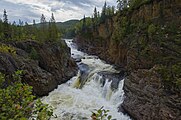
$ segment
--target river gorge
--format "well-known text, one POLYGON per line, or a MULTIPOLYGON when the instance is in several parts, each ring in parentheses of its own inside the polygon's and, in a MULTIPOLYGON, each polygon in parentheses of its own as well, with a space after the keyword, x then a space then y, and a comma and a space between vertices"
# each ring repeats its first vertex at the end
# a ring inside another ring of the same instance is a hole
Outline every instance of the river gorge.
POLYGON ((123 85, 124 81, 123 76, 118 75, 121 74, 115 68, 114 70, 114 66, 107 64, 96 56, 92 56, 77 50, 76 44, 70 39, 65 40, 67 44, 71 49, 71 53, 73 58, 78 61, 77 64, 79 68, 79 71, 77 75, 69 80, 67 83, 59 85, 58 88, 53 91, 47 96, 42 98, 42 100, 52 106, 54 110, 54 114, 58 117, 57 118, 53 118, 51 119, 60 120, 87 120, 91 119, 91 111, 93 111, 102 107, 107 110, 110 110, 109 115, 112 115, 112 118, 118 120, 130 120, 130 118, 126 115, 120 112, 118 112, 118 108, 123 101, 124 97, 123 85))

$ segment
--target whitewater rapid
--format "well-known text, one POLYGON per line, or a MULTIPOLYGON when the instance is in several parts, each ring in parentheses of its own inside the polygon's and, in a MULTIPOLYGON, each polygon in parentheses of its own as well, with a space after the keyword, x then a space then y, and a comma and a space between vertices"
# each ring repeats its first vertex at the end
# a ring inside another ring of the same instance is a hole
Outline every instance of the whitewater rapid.
POLYGON ((102 83, 102 76, 97 73, 99 72, 106 71, 108 72, 117 73, 120 71, 115 70, 113 66, 105 63, 101 60, 95 56, 91 56, 85 53, 78 51, 76 47, 75 43, 73 43, 71 39, 67 39, 65 40, 67 44, 71 49, 71 53, 73 58, 77 59, 77 58, 81 59, 81 62, 77 63, 79 67, 82 64, 87 66, 87 68, 82 67, 81 69, 86 69, 86 76, 84 76, 84 81, 85 83, 80 88, 82 81, 80 80, 81 74, 81 70, 76 76, 71 79, 66 83, 58 86, 58 88, 53 91, 49 93, 49 95, 42 98, 43 103, 47 103, 53 107, 54 113, 55 115, 56 113, 57 118, 52 117, 51 119, 54 120, 91 120, 91 116, 92 112, 90 112, 100 108, 104 105, 104 109, 109 110, 110 110, 109 115, 111 115, 114 120, 130 120, 130 118, 126 115, 120 112, 118 112, 118 108, 123 101, 124 97, 124 93, 123 88, 124 80, 120 80, 117 90, 112 91, 111 86, 111 80, 107 79, 106 80, 104 86, 102 83))

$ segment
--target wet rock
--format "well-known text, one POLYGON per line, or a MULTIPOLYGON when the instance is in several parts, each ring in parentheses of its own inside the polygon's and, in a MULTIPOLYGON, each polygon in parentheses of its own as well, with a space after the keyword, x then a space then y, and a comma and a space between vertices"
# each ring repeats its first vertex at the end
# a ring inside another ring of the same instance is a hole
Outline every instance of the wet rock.
POLYGON ((79 69, 82 74, 84 73, 88 73, 90 69, 88 65, 83 63, 79 63, 81 64, 78 64, 79 69))
POLYGON ((75 60, 74 58, 75 62, 79 62, 83 61, 79 58, 75 58, 75 60))
POLYGON ((78 64, 78 65, 80 72, 80 79, 81 83, 80 87, 81 89, 86 82, 89 77, 89 72, 90 74, 91 69, 87 64, 82 63, 78 64))
POLYGON ((104 72, 100 72, 98 73, 101 77, 102 75, 102 81, 101 82, 104 87, 104 85, 107 78, 109 81, 112 81, 111 86, 111 88, 113 91, 118 89, 119 83, 120 81, 124 79, 124 74, 121 73, 123 72, 117 73, 113 73, 105 71, 104 72))

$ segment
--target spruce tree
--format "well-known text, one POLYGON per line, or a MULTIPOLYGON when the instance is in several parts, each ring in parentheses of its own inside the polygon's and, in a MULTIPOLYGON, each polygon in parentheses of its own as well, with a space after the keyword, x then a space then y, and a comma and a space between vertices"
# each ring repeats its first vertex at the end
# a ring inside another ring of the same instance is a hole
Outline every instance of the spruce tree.
POLYGON ((0 42, 3 38, 3 22, 0 18, 0 42))
POLYGON ((83 19, 82 26, 82 31, 85 32, 86 28, 86 21, 85 14, 83 19))
POLYGON ((120 12, 122 10, 124 6, 123 5, 123 1, 121 0, 117 0, 118 5, 117 3, 117 8, 120 12))
POLYGON ((47 32, 46 19, 43 13, 40 19, 40 28, 39 35, 37 35, 39 41, 42 42, 47 40, 48 39, 47 36, 48 38, 47 32))
POLYGON ((52 42, 57 40, 58 38, 58 30, 56 24, 56 22, 53 12, 52 15, 50 19, 49 25, 49 29, 48 32, 49 30, 49 35, 48 40, 52 42))
POLYGON ((118 5, 117 6, 118 10, 120 10, 120 11, 128 7, 129 3, 130 0, 117 0, 118 5))
POLYGON ((106 18, 106 14, 107 4, 105 1, 103 8, 102 9, 101 18, 101 22, 104 22, 106 18))
POLYGON ((7 15, 8 17, 6 10, 4 8, 3 20, 4 23, 8 24, 8 20, 7 15))
POLYGON ((56 22, 54 16, 53 12, 50 20, 50 22, 55 23, 56 22))
POLYGON ((98 15, 96 7, 95 6, 94 13, 94 18, 97 23, 97 21, 98 15))
POLYGON ((36 21, 34 19, 33 21, 33 26, 37 25, 36 24, 36 21))
POLYGON ((40 23, 46 23, 46 19, 43 13, 40 20, 40 23))
POLYGON ((3 29, 4 39, 7 40, 11 38, 11 36, 8 22, 8 17, 7 19, 8 16, 6 11, 4 8, 3 21, 3 29))
POLYGON ((95 6, 94 13, 92 20, 93 26, 93 30, 95 30, 96 32, 98 21, 98 13, 96 8, 95 6))

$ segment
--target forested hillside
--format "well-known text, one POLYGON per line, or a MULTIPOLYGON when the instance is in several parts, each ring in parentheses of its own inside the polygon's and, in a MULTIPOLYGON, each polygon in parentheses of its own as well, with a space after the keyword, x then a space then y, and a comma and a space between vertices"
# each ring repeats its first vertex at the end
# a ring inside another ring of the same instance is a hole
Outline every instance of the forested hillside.
POLYGON ((77 31, 77 36, 75 40, 79 47, 79 49, 98 56, 103 59, 125 70, 127 76, 124 87, 125 93, 125 100, 122 106, 132 117, 139 120, 152 119, 175 120, 180 119, 181 83, 181 19, 181 0, 128 0, 130 1, 122 0, 118 0, 118 11, 115 12, 114 9, 105 4, 101 13, 97 12, 95 8, 92 18, 84 18, 79 24, 77 31))
POLYGON ((42 13, 39 26, 38 27, 34 20, 32 26, 27 23, 23 23, 23 21, 19 20, 19 23, 10 23, 8 20, 8 14, 5 9, 3 15, 3 20, 0 20, 0 120, 7 120, 11 119, 16 120, 25 120, 32 119, 36 118, 40 120, 48 120, 53 114, 53 109, 47 105, 42 103, 40 100, 36 100, 37 97, 46 95, 57 87, 58 85, 66 82, 77 73, 77 65, 71 57, 70 48, 67 47, 65 41, 61 40, 62 32, 58 29, 53 13, 50 20, 47 26, 47 22, 45 17, 42 13))

